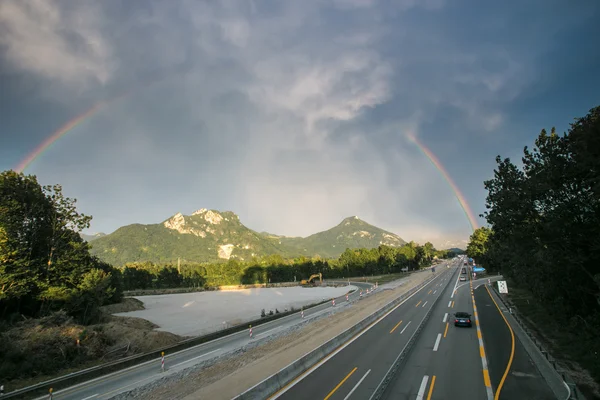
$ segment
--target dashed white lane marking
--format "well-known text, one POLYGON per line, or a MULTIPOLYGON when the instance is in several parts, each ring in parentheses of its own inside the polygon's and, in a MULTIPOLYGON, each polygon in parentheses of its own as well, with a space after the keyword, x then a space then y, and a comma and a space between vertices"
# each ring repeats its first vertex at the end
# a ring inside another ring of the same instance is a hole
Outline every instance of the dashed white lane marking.
POLYGON ((406 329, 407 329, 411 322, 410 320, 402 330, 400 333, 401 334, 403 334, 406 329))
POLYGON ((422 306, 422 308, 423 306, 424 308, 427 303, 427 301, 425 301, 425 302, 422 306))
POLYGON ((438 351, 438 350, 442 335, 440 332, 437 337, 436 341, 434 345, 433 351, 438 351))
POLYGON ((429 378, 430 377, 426 375, 424 376, 417 395, 416 400, 421 400, 423 399, 429 378))
POLYGON ((362 382, 367 376, 371 371, 370 368, 364 375, 353 388, 344 399, 344 400, 348 400, 352 394, 362 382))
POLYGON ((448 314, 449 313, 445 313, 443 320, 443 323, 446 323, 447 322, 448 314))

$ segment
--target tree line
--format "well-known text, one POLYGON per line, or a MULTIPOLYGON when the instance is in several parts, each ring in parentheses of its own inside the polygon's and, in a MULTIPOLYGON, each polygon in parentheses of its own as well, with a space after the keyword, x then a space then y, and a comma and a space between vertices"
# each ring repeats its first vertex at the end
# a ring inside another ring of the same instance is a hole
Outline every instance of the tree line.
MULTIPOLYGON (((497 157, 493 178, 484 182, 487 193, 485 217, 489 225, 474 232, 467 249, 468 255, 487 267, 500 272, 516 286, 526 288, 538 299, 549 315, 558 318, 573 329, 573 340, 594 343, 595 351, 600 351, 597 339, 593 340, 600 327, 600 107, 596 107, 570 125, 569 132, 559 135, 553 127, 549 133, 542 129, 532 149, 524 148, 521 167, 516 165, 509 159, 497 157)), ((596 356, 592 362, 600 378, 600 362, 596 356)), ((581 357, 592 357, 594 350, 589 347, 581 357)))
POLYGON ((227 285, 288 282, 309 278, 311 274, 320 273, 327 279, 395 273, 405 269, 413 270, 430 264, 434 257, 447 257, 450 253, 436 250, 430 242, 422 246, 411 242, 400 248, 383 246, 373 249, 348 249, 337 259, 302 258, 287 260, 279 256, 270 256, 245 262, 234 260, 218 263, 197 263, 185 261, 179 264, 132 263, 117 267, 112 266, 89 254, 90 245, 80 237, 80 232, 90 226, 91 217, 77 212, 76 200, 64 196, 60 185, 41 186, 35 176, 9 171, 0 173, 0 320, 8 321, 25 316, 44 316, 61 309, 86 325, 97 320, 100 306, 121 301, 124 290, 156 288, 205 287, 227 285))
POLYGON ((337 259, 328 259, 301 257, 294 259, 285 259, 277 254, 247 261, 231 260, 219 263, 198 263, 188 262, 161 264, 146 262, 128 263, 118 269, 122 276, 122 285, 124 290, 200 287, 207 288, 228 285, 277 283, 299 281, 307 278, 311 275, 321 273, 328 279, 369 276, 401 272, 403 270, 413 270, 430 265, 433 257, 446 258, 454 254, 446 251, 438 251, 429 242, 422 246, 411 242, 402 247, 398 248, 383 245, 372 249, 361 248, 357 249, 348 249, 337 259))

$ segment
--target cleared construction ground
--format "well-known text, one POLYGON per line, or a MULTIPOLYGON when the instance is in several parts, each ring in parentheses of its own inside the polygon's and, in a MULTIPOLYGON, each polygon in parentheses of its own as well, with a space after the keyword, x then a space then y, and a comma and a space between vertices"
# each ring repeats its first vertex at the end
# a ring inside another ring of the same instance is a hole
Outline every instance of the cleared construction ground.
POLYGON ((377 292, 348 307, 341 309, 334 314, 288 330, 272 337, 272 339, 257 346, 251 346, 212 362, 199 365, 172 376, 151 383, 143 387, 116 397, 120 399, 131 398, 141 398, 154 400, 173 399, 198 399, 202 398, 223 399, 230 399, 243 392, 257 383, 275 373, 300 357, 329 340, 417 285, 432 276, 427 270, 404 278, 401 284, 391 284, 389 289, 377 292))

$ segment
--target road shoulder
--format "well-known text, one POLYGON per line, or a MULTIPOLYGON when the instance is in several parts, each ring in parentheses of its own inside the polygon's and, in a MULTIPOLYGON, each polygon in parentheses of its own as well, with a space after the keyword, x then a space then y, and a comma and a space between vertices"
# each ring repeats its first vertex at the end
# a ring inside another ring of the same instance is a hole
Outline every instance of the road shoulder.
POLYGON ((509 312, 501 303, 497 304, 486 286, 481 286, 473 292, 478 309, 479 321, 486 350, 488 350, 488 364, 492 386, 497 397, 501 400, 507 400, 519 398, 525 398, 535 400, 555 399, 556 397, 523 345, 520 339, 514 332, 512 327, 505 318, 509 312))

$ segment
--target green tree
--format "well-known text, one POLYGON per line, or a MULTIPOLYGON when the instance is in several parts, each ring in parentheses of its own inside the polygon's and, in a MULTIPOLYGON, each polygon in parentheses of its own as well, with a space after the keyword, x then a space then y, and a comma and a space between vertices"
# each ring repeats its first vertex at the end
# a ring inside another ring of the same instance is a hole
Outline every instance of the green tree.
POLYGON ((112 268, 89 254, 89 246, 81 238, 79 234, 80 230, 89 226, 90 217, 78 213, 75 207, 76 200, 63 197, 61 186, 57 185, 42 188, 35 177, 12 171, 5 171, 0 174, 0 316, 15 312, 27 315, 35 315, 63 307, 70 308, 79 294, 79 286, 89 271, 96 268, 100 269, 111 276, 111 300, 119 299, 118 289, 119 279, 111 274, 112 268))
POLYGON ((469 257, 474 259, 478 263, 485 266, 487 265, 487 259, 486 259, 488 248, 488 243, 490 236, 492 233, 491 229, 487 227, 480 227, 471 234, 469 242, 467 246, 466 252, 469 257))

